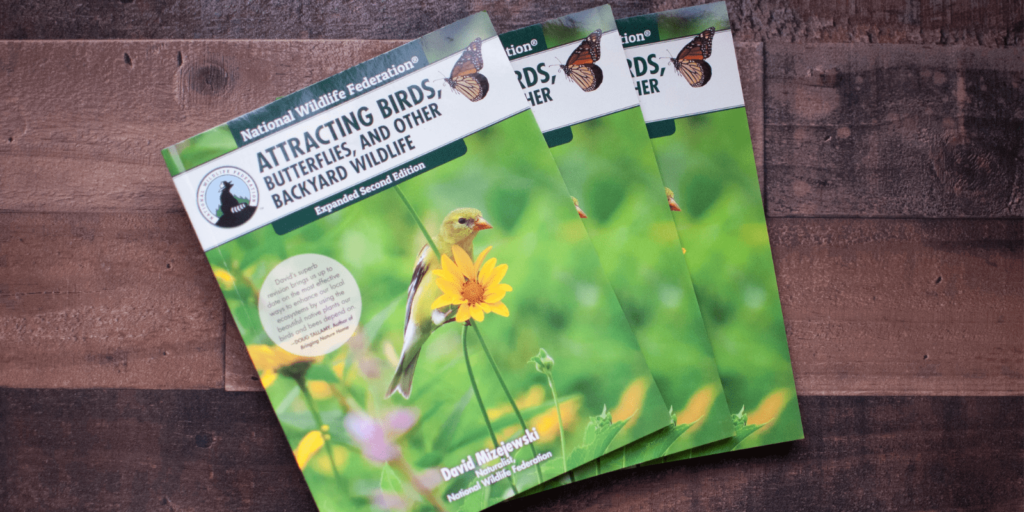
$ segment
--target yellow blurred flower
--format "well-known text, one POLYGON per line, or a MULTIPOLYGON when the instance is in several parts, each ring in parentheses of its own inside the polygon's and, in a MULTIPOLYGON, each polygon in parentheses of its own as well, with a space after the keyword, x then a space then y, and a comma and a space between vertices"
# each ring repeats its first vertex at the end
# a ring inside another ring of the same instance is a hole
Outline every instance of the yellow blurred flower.
MULTIPOLYGON (((538 384, 532 386, 523 394, 516 398, 517 407, 522 410, 541 405, 545 398, 545 391, 543 386, 538 384)), ((488 409, 488 416, 493 421, 498 419, 507 414, 510 414, 514 412, 510 404, 507 403, 493 408, 488 409)), ((517 422, 501 432, 503 438, 509 438, 519 431, 521 427, 517 422)))
POLYGON ((269 387, 276 379, 281 370, 292 366, 298 363, 311 363, 317 359, 295 355, 275 345, 249 345, 247 348, 255 367, 259 374, 262 383, 265 388, 269 387))
POLYGON ((703 387, 693 394, 687 403, 677 416, 677 425, 691 424, 696 423, 691 429, 699 429, 717 397, 716 387, 711 384, 703 387))
MULTIPOLYGON (((554 439, 559 434, 558 413, 554 406, 540 414, 531 420, 532 426, 536 428, 540 437, 544 440, 554 439)), ((582 397, 576 396, 569 399, 562 401, 559 405, 565 429, 571 429, 578 419, 578 413, 582 404, 582 397)))
POLYGON ((479 322, 484 320, 485 313, 494 313, 505 317, 509 317, 509 310, 501 301, 507 292, 513 291, 511 286, 501 282, 509 268, 507 264, 497 265, 497 260, 493 258, 482 263, 491 246, 484 249, 475 262, 470 257, 461 247, 456 245, 452 247, 455 261, 446 255, 442 255, 442 269, 433 271, 437 278, 437 284, 444 294, 432 303, 431 309, 437 309, 452 305, 459 305, 455 320, 459 322, 466 322, 471 318, 479 322))
POLYGON ((319 429, 306 434, 294 451, 294 455, 301 471, 305 468, 311 458, 324 446, 325 442, 324 434, 319 429))
POLYGON ((624 429, 631 428, 638 418, 635 413, 641 408, 648 388, 648 380, 642 377, 634 380, 628 385, 622 395, 618 404, 611 412, 612 422, 621 421, 626 418, 630 418, 629 422, 624 426, 624 429))
POLYGON ((235 284, 235 280, 232 274, 226 270, 218 267, 214 267, 213 271, 216 278, 220 284, 222 290, 229 290, 233 289, 235 284))
MULTIPOLYGON (((753 425, 767 424, 773 422, 780 414, 793 397, 792 391, 787 388, 780 388, 768 394, 752 412, 748 413, 747 418, 748 424, 753 425)), ((762 430, 766 431, 773 425, 766 425, 762 430)))

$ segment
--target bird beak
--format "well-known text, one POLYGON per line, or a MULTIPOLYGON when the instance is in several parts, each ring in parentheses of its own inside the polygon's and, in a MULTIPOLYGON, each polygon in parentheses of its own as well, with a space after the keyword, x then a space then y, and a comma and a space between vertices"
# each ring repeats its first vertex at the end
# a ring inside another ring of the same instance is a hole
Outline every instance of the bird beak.
POLYGON ((681 209, 677 202, 672 198, 668 198, 668 201, 670 208, 671 211, 681 211, 681 209))
POLYGON ((477 231, 494 228, 493 226, 482 217, 478 217, 474 224, 474 230, 477 231))

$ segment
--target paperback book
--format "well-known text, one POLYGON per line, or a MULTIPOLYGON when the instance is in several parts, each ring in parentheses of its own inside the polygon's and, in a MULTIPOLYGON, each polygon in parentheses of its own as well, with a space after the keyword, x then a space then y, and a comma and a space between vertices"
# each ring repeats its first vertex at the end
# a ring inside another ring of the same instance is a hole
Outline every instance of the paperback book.
POLYGON ((481 510, 665 428, 669 413, 595 250, 487 15, 481 12, 163 150, 172 179, 319 510, 481 510))
MULTIPOLYGON (((637 98, 611 8, 606 5, 503 34, 501 40, 514 68, 518 84, 523 90, 572 197, 573 202, 598 251, 601 263, 615 290, 661 392, 673 411, 666 419, 667 429, 574 472, 562 482, 654 460, 733 436, 733 427, 713 354, 705 329, 670 209, 673 201, 667 197, 637 98)), ((650 391, 637 388, 638 397, 650 391)))
POLYGON ((730 24, 725 2, 720 2, 618 20, 617 24, 667 194, 674 199, 673 218, 686 251, 688 264, 737 431, 733 438, 677 454, 672 458, 685 458, 800 439, 803 435, 784 323, 730 24))

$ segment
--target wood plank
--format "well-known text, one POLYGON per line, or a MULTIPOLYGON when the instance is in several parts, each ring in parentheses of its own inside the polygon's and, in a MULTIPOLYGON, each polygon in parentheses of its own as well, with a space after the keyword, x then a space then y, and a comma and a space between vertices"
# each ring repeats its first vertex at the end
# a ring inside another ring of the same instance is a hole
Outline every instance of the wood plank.
POLYGON ((772 216, 985 217, 1020 217, 1024 210, 1024 48, 998 49, 896 45, 771 44, 766 45, 765 124, 768 212, 772 216))
MULTIPOLYGON (((161 149, 392 48, 402 41, 237 41, 175 42, 0 42, 0 52, 10 72, 0 78, 0 88, 13 92, 0 97, 0 191, 0 211, 183 211, 160 154, 161 149)), ((739 51, 756 156, 763 157, 762 55, 761 44, 740 44, 739 51)))
MULTIPOLYGON (((1024 403, 1021 398, 902 397, 801 397, 807 439, 799 442, 684 462, 622 471, 496 507, 495 511, 587 511, 766 510, 1019 510, 1024 504, 1024 403)), ((74 391, 0 389, 0 509, 25 511, 200 510, 293 511, 316 510, 266 398, 260 393, 228 393, 221 391, 80 390, 74 391)))
MULTIPOLYGON (((1020 395, 1024 391, 1024 222, 1017 220, 769 219, 768 226, 799 395, 1020 395)), ((226 388, 245 390, 260 389, 240 338, 228 336, 226 356, 242 359, 227 363, 226 388)))
POLYGON ((71 388, 98 387, 147 388, 217 388, 223 386, 223 341, 226 306, 184 213, 90 214, 0 214, 0 386, 71 388))
POLYGON ((263 391, 263 387, 253 363, 248 353, 243 340, 233 319, 228 314, 224 343, 225 348, 224 367, 224 390, 229 391, 263 391))
MULTIPOLYGON (((739 47, 756 155, 764 154, 764 124, 768 124, 771 153, 759 160, 777 168, 766 193, 768 213, 774 216, 843 216, 1014 217, 1023 212, 1024 111, 1011 101, 1020 95, 1022 49, 1000 50, 941 48, 913 50, 877 44, 871 52, 884 56, 861 63, 865 76, 824 66, 856 48, 826 45, 809 50, 789 44, 767 57, 772 78, 762 86, 775 101, 767 112, 758 91, 761 50, 756 44, 739 47), (908 65, 931 78, 898 80, 903 96, 888 86, 888 65, 908 65), (915 52, 928 57, 925 64, 907 61, 899 55, 915 52), (949 98, 949 88, 962 81, 961 101, 949 98), (988 70, 957 80, 954 75, 979 66, 988 70), (801 72, 785 71, 800 62, 801 72), (887 99, 893 93, 907 101, 887 99)), ((159 149, 396 45, 400 42, 195 41, 191 42, 0 42, 0 54, 9 55, 6 85, 14 92, 0 99, 0 211, 67 211, 180 210, 179 200, 168 183, 159 149)))
POLYGON ((197 510, 316 510, 272 409, 264 393, 228 394, 222 391, 55 390, 16 390, 0 388, 0 510, 63 510, 92 511, 146 510, 189 511, 197 510))
MULTIPOLYGON (((258 5, 238 0, 211 3, 200 0, 179 0, 172 2, 24 2, 0 0, 0 39, 275 39, 312 38, 413 39, 480 9, 488 11, 499 33, 600 4, 594 1, 541 2, 484 0, 472 2, 392 0, 385 9, 370 1, 348 2, 342 10, 333 2, 322 0, 304 2, 301 9, 286 1, 262 2, 258 5)), ((898 0, 869 0, 830 2, 796 2, 789 0, 771 0, 759 2, 729 2, 731 21, 741 39, 748 41, 962 44, 994 47, 1022 44, 1022 4, 1016 0, 983 1, 906 2, 898 0)), ((611 2, 617 17, 625 17, 694 4, 686 0, 651 1, 624 0, 611 2)))
POLYGON ((799 395, 1018 395, 1024 393, 1024 239, 1024 221, 845 219, 769 219, 769 230, 799 395))
POLYGON ((762 198, 765 197, 764 162, 764 43, 753 43, 737 42, 735 45, 740 74, 742 88, 754 155, 762 198))
POLYGON ((57 212, 82 211, 183 211, 159 150, 397 46, 399 41, 320 41, 143 42, 0 42, 0 60, 5 70, 0 80, 0 140, 0 210, 57 212))

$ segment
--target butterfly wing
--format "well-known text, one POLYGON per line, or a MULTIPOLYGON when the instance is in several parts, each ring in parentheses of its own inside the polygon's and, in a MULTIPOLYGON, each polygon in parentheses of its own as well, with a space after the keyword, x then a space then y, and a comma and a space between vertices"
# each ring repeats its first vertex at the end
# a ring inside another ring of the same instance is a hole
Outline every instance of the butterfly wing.
POLYGON ((597 89, 603 81, 603 71, 597 64, 578 64, 576 65, 567 65, 562 67, 568 78, 581 88, 585 92, 590 92, 597 89))
POLYGON ((711 56, 712 48, 712 41, 715 31, 715 27, 709 27, 683 47, 675 59, 671 59, 674 67, 687 81, 692 87, 700 87, 708 83, 711 77, 711 65, 704 61, 711 56))
POLYGON ((676 60, 705 60, 710 58, 712 50, 712 39, 715 33, 715 27, 710 27, 704 31, 688 43, 679 53, 676 60))
POLYGON ((484 67, 482 55, 482 38, 476 38, 467 48, 456 62, 449 77, 444 81, 457 92, 463 95, 471 101, 475 102, 484 98, 489 90, 489 84, 486 77, 478 72, 484 67))
POLYGON ((692 87, 701 87, 707 83, 711 77, 711 67, 707 62, 694 60, 683 60, 679 61, 672 61, 678 73, 682 75, 692 87))
POLYGON ((585 38, 569 57, 565 65, 561 66, 567 77, 579 86, 586 93, 597 89, 603 81, 603 70, 595 62, 599 60, 601 55, 600 48, 602 32, 599 28, 585 38))
POLYGON ((457 92, 474 102, 482 100, 486 95, 489 89, 489 83, 486 77, 479 73, 471 73, 469 74, 460 76, 450 79, 446 79, 446 82, 457 92))
POLYGON ((467 48, 456 62, 450 75, 452 79, 457 77, 479 72, 484 66, 481 49, 482 45, 481 38, 476 38, 467 48))
POLYGON ((566 63, 567 66, 593 64, 600 59, 601 54, 600 49, 601 38, 602 30, 598 29, 586 37, 569 57, 566 63))

